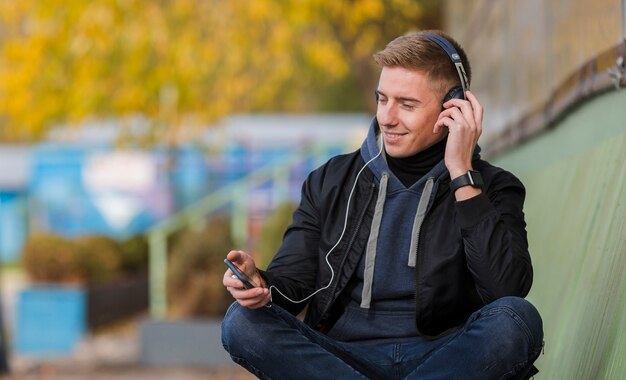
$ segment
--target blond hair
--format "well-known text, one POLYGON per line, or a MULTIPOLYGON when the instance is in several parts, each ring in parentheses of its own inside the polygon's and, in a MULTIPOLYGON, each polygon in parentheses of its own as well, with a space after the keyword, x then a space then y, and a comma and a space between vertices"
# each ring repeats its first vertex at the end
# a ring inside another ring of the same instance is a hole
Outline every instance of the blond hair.
POLYGON ((461 85, 459 75, 452 61, 446 52, 435 42, 423 34, 433 34, 443 37, 453 45, 461 59, 467 76, 468 86, 471 81, 471 68, 466 54, 460 45, 452 38, 439 30, 426 30, 418 33, 408 33, 393 40, 382 50, 374 54, 375 61, 381 68, 388 67, 401 67, 426 73, 431 80, 432 88, 443 96, 452 88, 461 85))

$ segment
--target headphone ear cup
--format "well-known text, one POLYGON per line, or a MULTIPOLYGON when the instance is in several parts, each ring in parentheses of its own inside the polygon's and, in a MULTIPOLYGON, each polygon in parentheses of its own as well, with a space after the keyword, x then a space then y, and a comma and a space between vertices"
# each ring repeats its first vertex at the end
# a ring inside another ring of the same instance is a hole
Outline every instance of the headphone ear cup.
POLYGON ((464 92, 462 88, 460 87, 454 87, 446 94, 443 100, 442 104, 452 99, 465 99, 464 92))

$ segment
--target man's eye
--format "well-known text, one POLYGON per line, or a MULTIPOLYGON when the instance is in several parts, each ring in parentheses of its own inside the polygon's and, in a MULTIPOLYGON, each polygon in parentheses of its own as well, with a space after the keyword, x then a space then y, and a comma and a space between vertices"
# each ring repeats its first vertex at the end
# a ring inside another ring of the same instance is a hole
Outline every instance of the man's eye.
POLYGON ((402 106, 404 109, 409 110, 414 110, 415 108, 416 107, 412 104, 408 103, 403 103, 402 106))

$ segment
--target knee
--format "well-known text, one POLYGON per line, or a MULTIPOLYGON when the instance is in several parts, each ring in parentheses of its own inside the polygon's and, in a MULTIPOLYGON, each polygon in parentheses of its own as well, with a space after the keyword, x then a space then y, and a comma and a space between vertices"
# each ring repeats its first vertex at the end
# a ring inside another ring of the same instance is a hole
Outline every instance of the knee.
POLYGON ((538 336, 540 341, 543 337, 543 325, 541 316, 535 306, 526 299, 518 297, 504 297, 493 302, 491 305, 508 309, 511 317, 517 318, 524 322, 524 323, 531 331, 533 336, 538 336))
POLYGON ((250 331, 249 324, 249 318, 248 314, 249 310, 241 306, 235 301, 228 309, 222 322, 221 329, 222 343, 228 351, 230 346, 237 345, 238 340, 239 341, 247 339, 245 332, 250 331))
POLYGON ((483 309, 481 314, 495 314, 499 315, 501 319, 505 319, 501 323, 504 329, 503 333, 510 336, 513 341, 518 340, 524 340, 528 346, 529 352, 538 354, 543 344, 543 325, 541 317, 536 308, 528 300, 518 297, 504 297, 495 301, 488 305, 483 309))
POLYGON ((229 308, 224 317, 221 327, 221 333, 222 343, 225 349, 231 354, 247 350, 255 347, 260 344, 265 344, 267 337, 262 336, 265 330, 257 325, 263 318, 263 310, 251 310, 241 306, 235 301, 229 308))

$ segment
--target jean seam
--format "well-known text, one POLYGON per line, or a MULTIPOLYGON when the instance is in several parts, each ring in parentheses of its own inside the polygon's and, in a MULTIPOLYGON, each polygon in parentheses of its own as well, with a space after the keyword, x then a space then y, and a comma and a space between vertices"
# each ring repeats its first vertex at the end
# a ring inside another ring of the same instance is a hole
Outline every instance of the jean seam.
POLYGON ((535 351, 530 355, 529 354, 529 359, 516 363, 510 371, 502 375, 498 380, 503 380, 508 378, 512 375, 516 375, 521 369, 526 368, 527 368, 532 365, 541 353, 541 347, 539 350, 535 351))
POLYGON ((467 330, 465 329, 459 329, 455 334, 448 339, 448 341, 432 351, 426 356, 423 359, 415 368, 416 369, 423 365, 427 362, 440 351, 446 347, 465 331, 467 330))
POLYGON ((401 356, 401 345, 399 344, 395 344, 394 347, 392 369, 394 376, 396 379, 400 379, 402 375, 402 365, 401 367, 402 361, 400 360, 401 356))
POLYGON ((271 378, 248 362, 246 359, 233 355, 231 355, 232 360, 239 365, 245 368, 249 371, 254 375, 260 379, 263 379, 272 380, 271 378))

